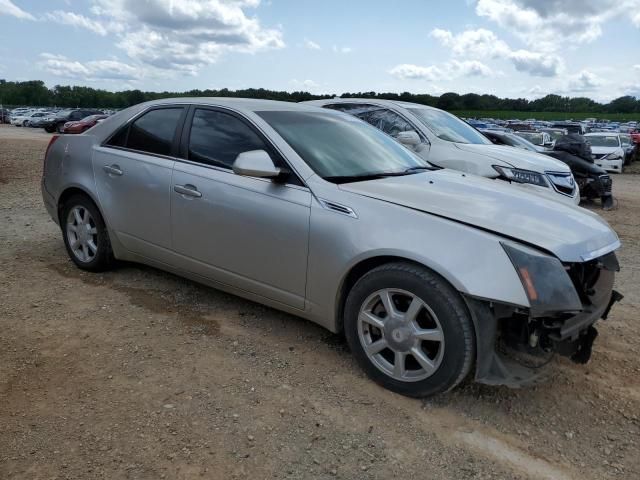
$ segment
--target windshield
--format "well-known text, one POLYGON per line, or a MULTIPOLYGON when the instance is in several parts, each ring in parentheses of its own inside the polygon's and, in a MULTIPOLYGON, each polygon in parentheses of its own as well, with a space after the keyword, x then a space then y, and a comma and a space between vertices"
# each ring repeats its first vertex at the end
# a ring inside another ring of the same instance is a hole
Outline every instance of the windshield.
POLYGON ((410 169, 431 168, 429 164, 396 142, 393 138, 353 116, 332 112, 263 111, 256 113, 266 121, 296 152, 318 175, 331 181, 339 181, 340 177, 348 178, 373 176, 381 174, 401 174, 410 169))
POLYGON ((509 140, 511 141, 513 146, 515 146, 528 150, 533 151, 537 151, 536 146, 532 143, 526 139, 518 136, 518 135, 513 134, 508 136, 509 140))
POLYGON ((543 134, 539 133, 520 132, 516 132, 516 136, 517 135, 527 140, 536 145, 541 145, 544 143, 543 138, 543 134))
POLYGON ((617 136, 607 135, 609 136, 601 135, 591 135, 586 137, 591 146, 598 147, 616 147, 620 146, 619 140, 617 136))
POLYGON ((491 142, 479 132, 466 123, 454 116, 444 111, 421 108, 411 108, 408 110, 412 113, 439 138, 446 141, 469 144, 491 144, 491 142))

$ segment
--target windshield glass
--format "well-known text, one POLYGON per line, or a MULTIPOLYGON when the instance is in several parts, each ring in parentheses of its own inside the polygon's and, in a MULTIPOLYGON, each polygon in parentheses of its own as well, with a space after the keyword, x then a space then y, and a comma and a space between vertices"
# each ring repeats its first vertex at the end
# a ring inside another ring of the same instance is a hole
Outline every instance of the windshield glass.
POLYGON ((586 137, 591 146, 598 147, 616 147, 620 146, 618 137, 616 136, 595 135, 591 136, 591 135, 586 137))
POLYGON ((518 132, 515 134, 527 140, 536 145, 542 145, 543 143, 543 135, 544 134, 540 133, 518 132))
POLYGON ((491 142, 479 132, 466 123, 454 116, 444 111, 421 108, 410 108, 409 111, 419 118, 421 122, 425 125, 439 138, 446 141, 469 144, 491 144, 491 142))
POLYGON ((353 116, 332 112, 263 111, 256 113, 266 121, 296 152, 317 174, 324 178, 335 180, 339 177, 355 177, 389 173, 401 173, 408 169, 425 167, 432 168, 429 164, 396 142, 393 138, 353 116))
POLYGON ((537 151, 536 146, 526 139, 514 134, 515 135, 509 135, 508 137, 510 141, 511 141, 513 146, 515 146, 528 150, 533 151, 537 151))

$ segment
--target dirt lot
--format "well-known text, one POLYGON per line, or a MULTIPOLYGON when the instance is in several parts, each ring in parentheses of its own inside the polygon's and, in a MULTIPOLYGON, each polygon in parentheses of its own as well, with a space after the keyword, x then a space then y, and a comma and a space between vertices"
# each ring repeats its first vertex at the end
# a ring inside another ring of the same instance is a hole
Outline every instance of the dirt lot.
POLYGON ((562 359, 553 362, 553 378, 543 385, 522 391, 487 387, 468 383, 449 394, 427 401, 412 400, 387 392, 366 379, 355 364, 341 339, 310 323, 147 267, 126 264, 107 274, 81 273, 67 258, 58 228, 47 216, 39 192, 41 161, 49 136, 38 131, 1 126, 0 131, 0 479, 181 478, 506 479, 640 479, 640 175, 628 174, 614 176, 619 209, 603 213, 625 243, 619 255, 623 268, 616 287, 627 297, 602 324, 591 363, 580 367, 562 359))

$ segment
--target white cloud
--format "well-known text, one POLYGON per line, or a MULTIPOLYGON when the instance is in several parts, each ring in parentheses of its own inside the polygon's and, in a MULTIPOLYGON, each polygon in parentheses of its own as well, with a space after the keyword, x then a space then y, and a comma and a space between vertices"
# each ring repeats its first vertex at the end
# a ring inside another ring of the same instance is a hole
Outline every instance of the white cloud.
POLYGON ((420 79, 432 81, 443 78, 443 74, 442 70, 435 66, 424 67, 411 64, 401 64, 392 68, 389 73, 394 76, 401 79, 420 79))
POLYGON ((484 29, 468 30, 456 35, 449 31, 440 29, 435 29, 429 34, 444 46, 450 48, 455 56, 478 58, 503 58, 509 60, 518 71, 525 72, 535 76, 548 77, 556 76, 563 69, 563 63, 561 58, 553 54, 536 52, 521 49, 513 50, 507 43, 500 39, 492 31, 484 29))
POLYGON ((147 0, 143 2, 138 0, 93 0, 92 18, 70 12, 56 11, 44 16, 50 20, 86 28, 102 35, 113 32, 118 34, 117 44, 132 60, 160 69, 194 75, 204 66, 214 63, 225 53, 254 53, 265 50, 284 48, 281 30, 263 28, 257 18, 248 16, 243 9, 257 7, 261 0, 147 0))
POLYGON ((573 78, 570 79, 568 88, 569 92, 578 93, 586 92, 590 92, 594 91, 603 85, 603 80, 595 74, 587 70, 583 70, 573 78))
POLYGON ((565 49, 568 43, 578 44, 591 42, 602 35, 602 25, 608 21, 617 18, 623 19, 635 15, 633 21, 640 25, 640 14, 636 13, 640 5, 639 0, 477 0, 476 13, 496 23, 519 37, 529 45, 544 51, 549 51, 565 49))
POLYGON ((87 81, 106 80, 122 80, 126 81, 135 80, 140 78, 139 70, 133 66, 114 60, 101 60, 91 61, 84 63, 69 59, 65 56, 48 53, 42 53, 41 58, 40 67, 51 74, 64 78, 75 79, 79 79, 87 81))
POLYGON ((494 72, 486 65, 478 61, 473 60, 463 61, 453 60, 440 66, 433 65, 429 66, 421 66, 410 64, 404 64, 398 65, 392 68, 389 73, 397 78, 404 79, 417 79, 431 81, 445 80, 453 78, 481 76, 485 77, 494 75, 494 72))
POLYGON ((304 46, 309 49, 316 50, 321 50, 321 46, 312 40, 306 39, 304 41, 304 46))
POLYGON ((337 53, 341 53, 346 54, 350 53, 354 50, 350 47, 344 46, 340 47, 336 45, 333 45, 332 50, 337 53))
POLYGON ((104 36, 112 32, 122 32, 123 26, 115 22, 103 22, 89 18, 83 15, 59 10, 52 12, 46 13, 44 18, 47 20, 56 22, 61 24, 68 25, 89 30, 99 35, 104 36))
POLYGON ((320 84, 312 80, 308 79, 300 81, 296 79, 292 79, 290 83, 292 84, 294 88, 298 89, 302 89, 311 92, 317 91, 320 87, 320 84))
POLYGON ((35 20, 34 16, 18 7, 10 0, 0 0, 0 15, 7 15, 15 17, 20 19, 31 20, 35 20))

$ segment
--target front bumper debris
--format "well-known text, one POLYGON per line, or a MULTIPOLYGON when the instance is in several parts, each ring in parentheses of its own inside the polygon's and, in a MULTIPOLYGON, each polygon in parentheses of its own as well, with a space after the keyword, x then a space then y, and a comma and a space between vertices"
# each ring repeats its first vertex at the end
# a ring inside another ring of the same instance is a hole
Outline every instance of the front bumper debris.
POLYGON ((553 316, 535 317, 529 310, 470 297, 464 297, 473 319, 476 333, 477 351, 475 380, 480 383, 495 385, 503 385, 514 388, 530 385, 541 380, 546 372, 543 368, 551 359, 554 354, 565 356, 582 365, 590 360, 593 344, 598 334, 594 325, 598 320, 607 318, 613 305, 624 297, 613 289, 614 274, 619 268, 614 254, 610 253, 593 261, 566 266, 583 304, 582 312, 559 312, 553 316))

